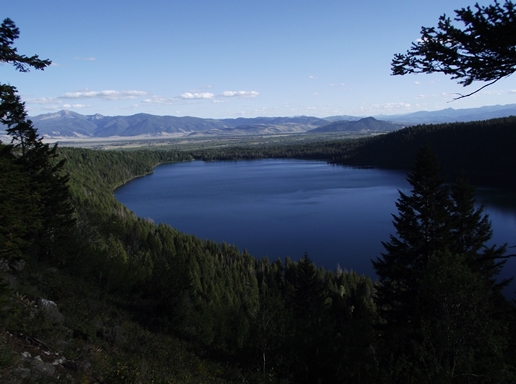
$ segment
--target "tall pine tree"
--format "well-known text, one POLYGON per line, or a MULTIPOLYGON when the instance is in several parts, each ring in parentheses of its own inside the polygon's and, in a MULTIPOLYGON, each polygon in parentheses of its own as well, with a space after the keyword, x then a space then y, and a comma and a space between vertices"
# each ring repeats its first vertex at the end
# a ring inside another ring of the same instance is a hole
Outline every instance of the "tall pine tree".
POLYGON ((493 234, 490 220, 486 214, 483 214, 483 207, 475 207, 475 191, 473 187, 467 183, 462 176, 451 188, 451 193, 452 205, 450 210, 451 230, 451 241, 449 250, 453 253, 466 255, 466 261, 470 269, 484 279, 490 285, 492 290, 499 291, 511 281, 509 280, 504 280, 497 282, 495 277, 500 273, 502 268, 506 261, 503 257, 507 249, 506 244, 501 246, 492 245, 488 247, 486 243, 491 240, 493 234))
POLYGON ((16 158, 11 154, 12 147, 6 145, 0 144, 0 258, 10 261, 20 258, 31 247, 33 234, 41 227, 41 221, 38 212, 37 196, 31 192, 30 180, 22 166, 16 163, 16 158))
POLYGON ((500 284, 496 283, 496 277, 502 266, 505 247, 486 246, 492 235, 491 224, 480 208, 475 208, 474 190, 461 180, 449 190, 440 175, 436 159, 428 147, 423 147, 418 153, 413 171, 407 177, 412 187, 410 196, 400 192, 400 197, 396 205, 400 214, 393 215, 397 236, 391 235, 390 242, 383 244, 386 250, 373 264, 380 281, 377 290, 377 305, 382 322, 379 329, 382 351, 381 369, 384 379, 389 382, 462 382, 502 382, 510 377, 503 360, 505 324, 496 309, 506 304, 499 292, 500 284))
MULTIPOLYGON (((33 251, 38 257, 47 258, 52 257, 56 246, 63 235, 74 223, 72 216, 73 209, 71 203, 67 183, 69 177, 62 172, 64 160, 58 160, 57 144, 51 148, 48 144, 43 143, 25 110, 25 105, 20 98, 15 87, 5 84, 0 84, 0 122, 6 126, 8 135, 12 138, 10 147, 15 163, 23 168, 29 180, 31 196, 37 196, 38 205, 35 214, 42 225, 35 228, 32 239, 33 251)), ((52 63, 48 60, 42 60, 36 55, 29 57, 19 54, 13 44, 19 36, 19 30, 11 19, 5 19, 0 26, 0 62, 12 64, 19 72, 27 72, 32 68, 41 70, 52 63)))
POLYGON ((423 147, 418 153, 413 171, 409 174, 407 179, 412 187, 410 196, 400 191, 400 197, 396 204, 399 214, 392 217, 397 236, 391 235, 389 243, 382 243, 386 250, 373 264, 380 283, 377 292, 377 304, 381 315, 391 327, 396 324, 403 328, 411 322, 418 288, 417 282, 424 270, 431 256, 449 242, 449 215, 448 211, 451 204, 435 157, 428 147, 423 147))

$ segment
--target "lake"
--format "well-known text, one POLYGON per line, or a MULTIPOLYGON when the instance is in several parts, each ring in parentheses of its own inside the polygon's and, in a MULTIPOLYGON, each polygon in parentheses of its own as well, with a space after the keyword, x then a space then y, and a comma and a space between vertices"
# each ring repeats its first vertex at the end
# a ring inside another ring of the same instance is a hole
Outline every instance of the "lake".
MULTIPOLYGON (((397 213, 395 203, 399 196, 398 190, 410 193, 405 172, 389 170, 335 166, 320 161, 268 159, 260 160, 208 162, 196 161, 161 165, 156 167, 153 174, 133 180, 115 191, 116 198, 139 216, 152 219, 155 223, 167 223, 178 230, 198 237, 236 245, 242 252, 244 248, 252 255, 259 258, 267 255, 271 261, 288 256, 297 261, 306 253, 319 266, 334 270, 338 267, 375 277, 370 260, 378 257, 383 250, 382 241, 389 241, 389 235, 396 233, 392 224, 392 215, 397 213)), ((516 241, 516 194, 496 189, 477 188, 477 201, 483 205, 493 224, 493 243, 515 245, 516 241)), ((512 276, 516 270, 516 260, 511 260, 504 270, 503 276, 512 276)), ((511 295, 516 289, 514 282, 507 293, 511 295)))

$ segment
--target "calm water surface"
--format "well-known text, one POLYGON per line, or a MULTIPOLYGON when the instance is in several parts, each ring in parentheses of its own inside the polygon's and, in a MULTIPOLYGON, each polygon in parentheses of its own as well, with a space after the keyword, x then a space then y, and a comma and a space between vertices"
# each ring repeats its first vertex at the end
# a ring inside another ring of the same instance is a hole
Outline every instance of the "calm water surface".
MULTIPOLYGON (((141 217, 150 218, 157 223, 166 223, 181 231, 205 239, 234 244, 242 251, 245 247, 252 256, 260 258, 266 255, 272 260, 288 256, 297 261, 306 252, 315 263, 328 269, 335 269, 338 263, 343 269, 352 269, 361 274, 374 275, 370 260, 379 256, 383 249, 380 241, 387 241, 394 231, 391 214, 397 213, 395 203, 399 196, 398 190, 409 191, 405 172, 335 166, 316 161, 271 159, 227 162, 207 162, 197 161, 163 165, 156 168, 153 174, 134 180, 115 191, 116 198, 141 217)), ((516 195, 496 190, 479 188, 477 200, 483 204, 493 223, 494 237, 492 242, 516 244, 516 195)), ((504 275, 513 275, 516 270, 516 263, 512 262, 504 271, 504 275)))

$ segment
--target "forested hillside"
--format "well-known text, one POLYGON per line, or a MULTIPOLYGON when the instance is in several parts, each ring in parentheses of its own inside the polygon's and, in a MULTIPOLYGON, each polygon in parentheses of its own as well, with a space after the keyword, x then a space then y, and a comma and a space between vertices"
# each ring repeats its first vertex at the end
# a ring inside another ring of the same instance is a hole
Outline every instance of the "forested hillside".
POLYGON ((454 123, 430 125, 420 125, 399 130, 385 135, 363 140, 357 151, 350 155, 346 154, 339 158, 334 158, 333 162, 351 165, 367 165, 385 168, 404 169, 409 169, 413 163, 417 151, 422 145, 427 144, 433 149, 437 156, 446 176, 451 179, 462 173, 473 183, 479 185, 484 184, 512 188, 516 188, 516 157, 511 155, 516 141, 516 117, 504 118, 464 123, 454 123))
MULTIPOLYGON (((156 376, 158 383, 173 379, 181 381, 189 375, 200 380, 228 379, 229 371, 238 380, 243 375, 256 382, 286 380, 300 381, 308 372, 311 379, 326 377, 330 382, 338 376, 369 375, 367 365, 362 366, 357 363, 372 358, 369 348, 374 310, 372 301, 373 287, 370 278, 340 271, 332 272, 319 269, 305 256, 301 262, 258 260, 230 245, 213 243, 182 234, 166 225, 157 225, 135 216, 113 198, 112 189, 135 176, 149 172, 158 162, 190 159, 190 155, 168 152, 108 152, 64 148, 60 152, 67 160, 65 170, 70 176, 71 200, 75 209, 74 226, 63 240, 52 245, 52 252, 32 258, 27 256, 36 251, 38 239, 29 237, 17 256, 6 259, 5 278, 15 280, 14 286, 3 295, 18 310, 14 316, 4 312, 7 330, 13 335, 21 334, 42 340, 49 349, 61 353, 76 364, 77 350, 81 359, 86 359, 88 369, 79 369, 81 374, 97 380, 108 377, 110 381, 130 382, 127 375, 134 376, 134 382, 145 382, 156 376), (176 339, 166 335, 177 335, 205 357, 206 362, 195 363, 216 367, 205 371, 166 364, 167 354, 157 356, 141 348, 139 338, 149 338, 161 348, 178 347, 176 339), (93 345, 107 351, 115 348, 118 353, 101 362, 87 350, 93 345), (40 304, 32 311, 26 303, 35 303, 38 297, 55 302, 57 306, 47 313, 40 304), (26 263, 20 271, 15 268, 22 260, 26 263), (140 371, 141 363, 146 366, 146 373, 140 371), (312 356, 315 350, 320 350, 321 356, 312 356), (356 338, 358 329, 363 329, 360 338, 356 338)), ((5 354, 12 354, 7 343, 5 354)))
MULTIPOLYGON (((393 349, 383 336, 389 296, 383 296, 380 313, 376 299, 376 288, 370 278, 343 271, 324 271, 313 264, 307 254, 298 263, 291 260, 258 260, 228 244, 218 244, 183 234, 166 225, 158 225, 136 216, 115 200, 112 190, 133 178, 150 172, 157 163, 201 159, 284 157, 350 159, 355 161, 365 148, 399 133, 361 141, 352 140, 299 146, 280 146, 189 151, 99 151, 71 148, 59 148, 59 158, 66 160, 59 174, 68 175, 73 226, 64 227, 60 240, 52 243, 50 252, 40 253, 39 239, 26 230, 8 235, 20 238, 17 254, 4 255, 3 279, 9 284, 4 288, 3 335, 3 376, 15 378, 18 373, 12 366, 24 367, 19 343, 29 349, 27 340, 37 340, 53 353, 57 353, 77 369, 71 372, 61 363, 55 371, 95 382, 168 382, 236 382, 244 379, 250 382, 380 382, 395 382, 403 370, 419 376, 418 349, 393 349), (43 306, 41 298, 56 303, 50 310, 43 306)), ((488 341, 499 345, 498 366, 482 365, 483 373, 495 370, 492 382, 511 381, 514 345, 514 308, 497 293, 494 303, 481 294, 472 305, 480 305, 489 322, 495 321, 490 313, 497 313, 495 332, 488 341)), ((29 216, 37 212, 38 202, 22 197, 30 181, 8 146, 2 146, 3 177, 15 194, 2 202, 3 212, 22 212, 29 216)), ((471 287, 472 277, 456 282, 453 274, 460 266, 449 261, 451 277, 459 293, 464 284, 471 287)), ((489 352, 483 349, 462 361, 461 370, 467 371, 468 364, 489 352)), ((469 338, 465 346, 468 357, 478 340, 469 338)), ((2 227, 17 220, 16 215, 4 215, 2 227)), ((434 340, 431 328, 421 347, 434 340)), ((428 134, 426 128, 413 132, 412 137, 428 134)), ((453 316, 475 316, 469 309, 453 316)), ((46 377, 44 373, 32 370, 33 377, 46 377)), ((393 338, 397 331, 391 328, 386 335, 393 338)), ((499 292, 499 288, 493 287, 489 291, 499 292)), ((454 347, 453 353, 464 354, 454 347)))
POLYGON ((179 335, 224 361, 241 366, 260 381, 268 377, 301 379, 309 371, 312 378, 354 375, 367 368, 357 366, 356 353, 371 357, 366 340, 372 336, 372 322, 374 307, 372 300, 373 286, 370 278, 340 271, 326 271, 319 269, 306 257, 298 263, 288 260, 256 260, 245 251, 241 252, 233 246, 205 241, 178 232, 166 225, 156 225, 136 217, 113 199, 111 189, 132 175, 139 175, 148 170, 135 160, 162 162, 190 157, 184 154, 165 152, 101 152, 66 148, 63 153, 69 160, 72 181, 83 186, 79 197, 82 209, 78 213, 78 223, 96 223, 95 228, 83 228, 78 231, 90 246, 80 245, 81 253, 71 262, 80 274, 100 283, 111 292, 132 292, 131 305, 134 316, 143 324, 153 330, 179 335), (94 173, 108 181, 103 188, 98 178, 92 183, 78 169, 102 170, 94 173), (357 326, 364 329, 363 338, 354 341, 357 326), (334 359, 331 351, 337 350, 348 359, 334 359), (311 355, 317 348, 325 353, 318 358, 311 355), (109 192, 101 200, 87 196, 102 196, 102 189, 109 192), (114 168, 110 157, 119 165, 114 168), (96 259, 94 266, 89 263, 96 259))

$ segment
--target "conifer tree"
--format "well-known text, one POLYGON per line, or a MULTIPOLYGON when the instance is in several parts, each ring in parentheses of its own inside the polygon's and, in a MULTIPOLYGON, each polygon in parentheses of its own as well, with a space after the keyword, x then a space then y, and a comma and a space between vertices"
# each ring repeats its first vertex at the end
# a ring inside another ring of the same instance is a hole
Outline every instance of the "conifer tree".
POLYGON ((508 370, 503 360, 505 324, 497 312, 506 305, 499 291, 501 285, 494 280, 504 262, 502 256, 506 247, 487 247, 486 243, 492 236, 491 224, 480 208, 475 208, 474 190, 461 180, 450 189, 445 186, 435 158, 428 147, 423 147, 418 153, 413 171, 407 176, 412 188, 410 196, 402 193, 396 205, 400 213, 393 217, 398 237, 391 235, 390 242, 383 244, 387 252, 372 263, 380 280, 377 290, 377 306, 383 322, 379 328, 383 351, 382 369, 388 381, 449 382, 465 376, 472 382, 501 382, 509 377, 508 370))
POLYGON ((464 254, 466 257, 466 261, 471 270, 479 275, 486 280, 492 288, 499 291, 503 287, 507 285, 510 281, 506 280, 497 283, 495 278, 500 272, 507 259, 502 258, 506 251, 506 245, 498 246, 494 245, 487 248, 486 243, 491 239, 493 234, 490 221, 487 215, 483 213, 483 207, 475 208, 475 191, 473 187, 467 183, 462 176, 451 188, 451 199, 452 203, 450 211, 451 218, 451 233, 450 252, 458 254, 464 254))
MULTIPOLYGON (((73 225, 72 210, 67 184, 69 176, 61 174, 65 160, 58 160, 57 144, 50 148, 49 144, 44 144, 36 129, 28 118, 25 105, 20 98, 15 87, 5 84, 0 84, 0 120, 7 128, 7 132, 11 137, 11 151, 16 158, 16 163, 22 166, 29 178, 31 193, 38 196, 38 215, 42 225, 34 234, 35 251, 39 257, 50 257, 54 246, 67 229, 73 225)), ((13 21, 7 18, 0 24, 0 62, 12 64, 19 72, 27 72, 32 68, 42 70, 50 64, 50 60, 42 60, 36 55, 29 57, 18 54, 17 49, 12 46, 14 42, 19 36, 19 30, 15 25, 13 21)))
POLYGON ((326 300, 328 296, 321 275, 306 253, 297 265, 294 290, 291 300, 295 326, 295 338, 291 344, 296 351, 292 353, 295 357, 295 381, 301 383, 311 383, 322 379, 331 371, 326 367, 331 363, 327 353, 332 350, 333 336, 333 327, 329 314, 329 307, 326 300))
POLYGON ((41 221, 38 214, 37 198, 31 191, 29 178, 20 165, 16 163, 16 158, 12 155, 10 146, 0 144, 0 258, 10 260, 22 257, 23 253, 29 249, 32 243, 31 238, 35 230, 39 229, 41 225, 41 221))
POLYGON ((418 328, 414 334, 411 353, 414 365, 410 376, 415 376, 414 372, 418 372, 422 382, 442 382, 495 383, 512 382, 509 370, 504 361, 504 352, 507 346, 505 325, 494 313, 490 284, 471 269, 466 256, 462 254, 454 254, 446 250, 438 252, 428 263, 426 272, 420 281, 416 311, 418 318, 418 328))
POLYGON ((512 1, 507 0, 502 4, 495 0, 494 4, 486 6, 481 6, 477 3, 474 8, 468 7, 455 10, 456 16, 453 20, 445 15, 440 16, 437 27, 421 27, 421 38, 404 54, 396 54, 392 62, 392 75, 403 75, 413 73, 443 73, 458 81, 458 83, 467 86, 476 81, 489 82, 477 90, 465 95, 460 95, 456 98, 467 97, 500 80, 513 74, 516 70, 516 7, 512 1), (459 23, 463 23, 463 28, 458 28, 459 23))
POLYGON ((382 243, 386 250, 373 264, 380 281, 377 294, 378 302, 378 308, 382 316, 391 325, 397 324, 402 327, 406 324, 411 322, 412 313, 417 295, 417 282, 424 271, 430 256, 449 242, 449 229, 448 210, 450 202, 436 159, 428 147, 423 147, 418 153, 413 171, 409 174, 407 179, 412 187, 411 194, 407 195, 400 191, 400 197, 396 204, 399 214, 392 217, 397 236, 391 235, 389 243, 382 243))
MULTIPOLYGON (((24 103, 22 103, 15 87, 7 84, 0 83, 0 121, 8 127, 7 133, 12 136, 13 140, 18 142, 22 151, 23 156, 25 152, 25 139, 36 140, 36 134, 31 122, 27 120, 27 116, 24 103)), ((30 57, 18 54, 17 48, 13 47, 14 40, 19 39, 19 30, 11 19, 5 18, 0 26, 0 63, 6 63, 11 64, 20 72, 29 72, 30 68, 42 70, 51 64, 51 60, 40 60, 37 54, 30 57)))
POLYGON ((303 323, 305 323, 307 328, 316 325, 320 322, 320 318, 325 307, 325 298, 324 289, 322 282, 317 273, 316 267, 310 259, 306 253, 297 266, 296 275, 295 290, 292 298, 293 310, 303 323))

